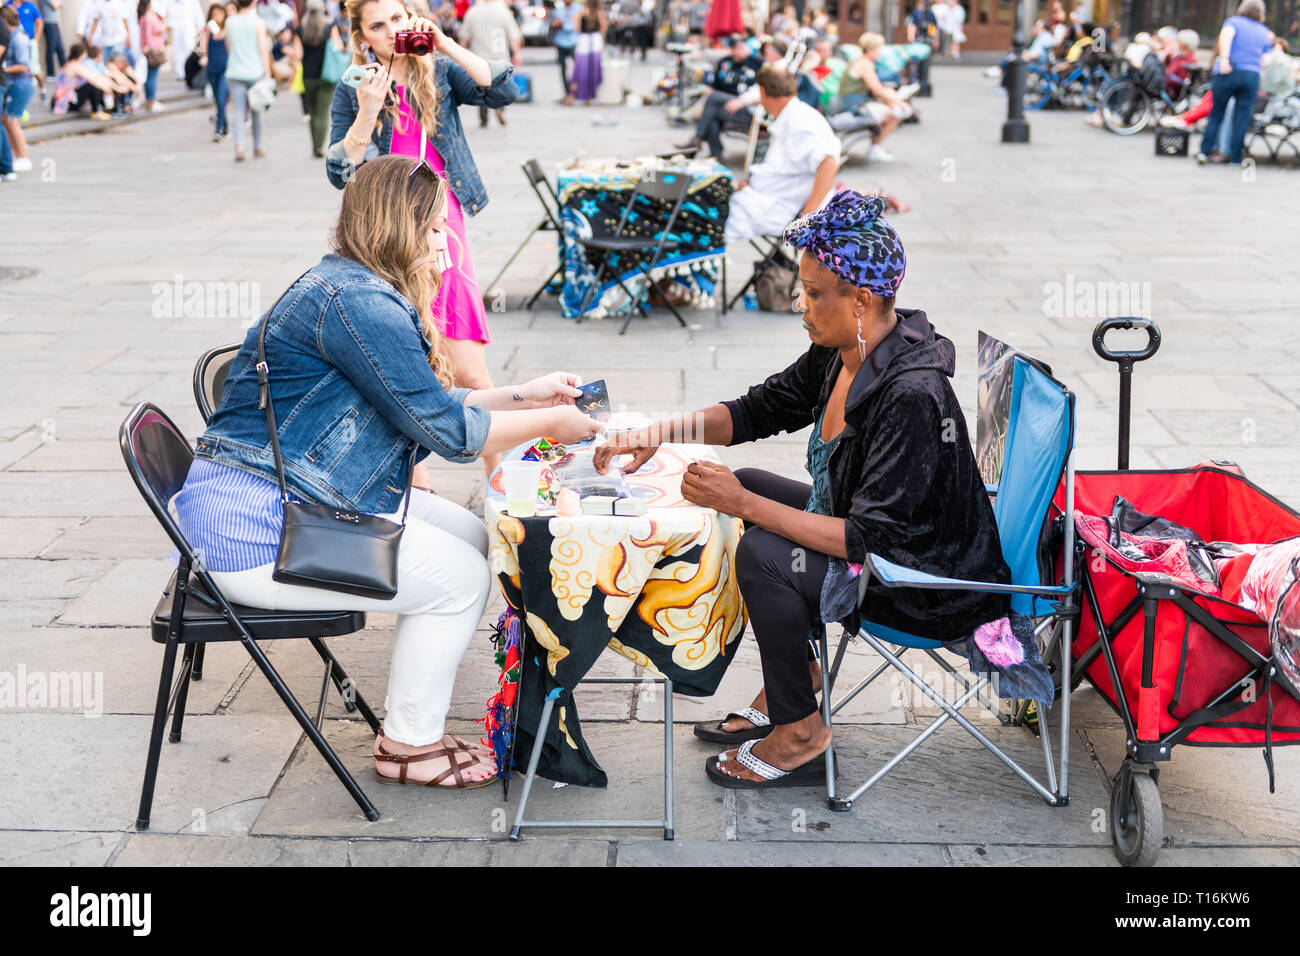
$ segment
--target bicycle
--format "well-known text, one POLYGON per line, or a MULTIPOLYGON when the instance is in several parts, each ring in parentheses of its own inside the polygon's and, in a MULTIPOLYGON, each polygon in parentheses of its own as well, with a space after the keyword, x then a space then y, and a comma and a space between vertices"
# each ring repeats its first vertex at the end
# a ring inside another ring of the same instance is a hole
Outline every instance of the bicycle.
POLYGON ((1040 110, 1052 105, 1067 108, 1083 108, 1091 112, 1096 109, 1100 93, 1114 78, 1108 67, 1105 59, 1099 58, 1081 58, 1074 68, 1062 75, 1051 66, 1045 67, 1035 63, 1029 66, 1026 81, 1025 110, 1040 110))
POLYGON ((1132 70, 1128 70, 1108 87, 1100 98, 1103 122, 1106 128, 1119 135, 1133 135, 1153 124, 1158 124, 1162 117, 1180 115, 1197 103, 1209 88, 1209 82, 1200 71, 1194 71, 1181 81, 1172 94, 1166 83, 1157 95, 1153 95, 1138 82, 1132 70))

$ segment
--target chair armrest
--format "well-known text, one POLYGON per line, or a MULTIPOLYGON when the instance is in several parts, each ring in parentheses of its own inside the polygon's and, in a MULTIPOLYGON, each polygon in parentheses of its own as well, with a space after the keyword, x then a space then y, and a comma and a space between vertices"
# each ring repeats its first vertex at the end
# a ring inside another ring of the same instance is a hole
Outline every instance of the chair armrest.
MULTIPOLYGON (((1047 585, 1018 585, 973 581, 939 576, 899 565, 874 554, 869 554, 863 567, 885 587, 913 587, 927 589, 978 591, 993 593, 1018 593, 1040 595, 1065 595, 1071 593, 1072 587, 1047 585)), ((865 572, 859 593, 865 591, 865 572)))

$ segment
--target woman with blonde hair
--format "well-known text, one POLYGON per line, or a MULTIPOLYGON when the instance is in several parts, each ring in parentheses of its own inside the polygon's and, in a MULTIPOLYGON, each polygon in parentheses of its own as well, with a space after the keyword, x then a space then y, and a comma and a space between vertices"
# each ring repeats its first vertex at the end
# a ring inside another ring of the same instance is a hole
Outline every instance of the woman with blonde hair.
MULTIPOLYGON (((483 349, 490 340, 482 291, 477 284, 466 235, 465 213, 474 216, 487 204, 487 196, 466 140, 457 107, 471 105, 497 109, 512 103, 517 95, 509 60, 484 60, 446 36, 437 25, 400 0, 346 0, 353 62, 370 68, 359 89, 340 83, 335 89, 331 111, 330 145, 325 156, 329 182, 341 189, 365 162, 390 153, 423 159, 449 180, 448 213, 449 265, 432 305, 432 317, 445 339, 457 386, 492 388, 483 349), (396 54, 397 32, 420 31, 433 34, 432 55, 396 54)), ((488 471, 495 465, 495 456, 484 459, 488 471)))
POLYGON ((577 377, 559 372, 510 388, 471 391, 450 387, 450 368, 442 337, 429 319, 429 302, 439 286, 438 264, 445 249, 449 189, 427 163, 392 155, 362 165, 344 191, 330 253, 295 282, 247 336, 231 367, 219 406, 197 444, 194 463, 175 501, 179 524, 224 593, 237 604, 281 610, 356 610, 398 614, 383 729, 373 745, 377 772, 385 781, 448 787, 480 786, 496 772, 489 750, 456 739, 444 731, 456 670, 480 621, 491 584, 485 527, 474 514, 409 482, 414 462, 432 452, 450 461, 469 461, 543 433, 571 443, 589 437, 602 428, 575 408, 577 377), (263 336, 267 377, 287 493, 297 499, 400 520, 407 494, 410 501, 398 554, 398 593, 389 601, 279 582, 274 579, 284 508, 259 385, 259 337, 263 336))

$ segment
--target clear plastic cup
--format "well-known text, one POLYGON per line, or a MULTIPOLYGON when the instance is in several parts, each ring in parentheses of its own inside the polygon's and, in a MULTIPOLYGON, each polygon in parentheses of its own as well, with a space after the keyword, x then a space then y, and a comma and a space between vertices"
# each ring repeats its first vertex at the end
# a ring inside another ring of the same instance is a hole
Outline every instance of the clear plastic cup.
POLYGON ((538 493, 541 476, 542 462, 536 461, 513 460, 502 463, 502 475, 508 514, 514 517, 526 517, 535 515, 538 500, 538 493))

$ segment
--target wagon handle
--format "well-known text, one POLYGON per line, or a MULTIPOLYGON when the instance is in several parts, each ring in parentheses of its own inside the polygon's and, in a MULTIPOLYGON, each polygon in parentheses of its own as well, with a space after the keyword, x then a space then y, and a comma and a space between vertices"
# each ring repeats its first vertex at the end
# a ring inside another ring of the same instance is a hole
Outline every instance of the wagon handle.
POLYGON ((1127 471, 1129 462, 1131 403, 1131 377, 1134 364, 1150 358, 1156 354, 1161 344, 1161 335, 1158 327, 1151 319, 1138 317, 1112 317, 1103 320, 1095 327, 1092 338, 1093 349, 1101 358, 1118 364, 1120 377, 1118 453, 1118 469, 1127 471), (1138 350, 1112 350, 1106 347, 1104 339, 1107 333, 1116 328, 1128 329, 1139 328, 1147 331, 1148 341, 1145 348, 1138 350))

